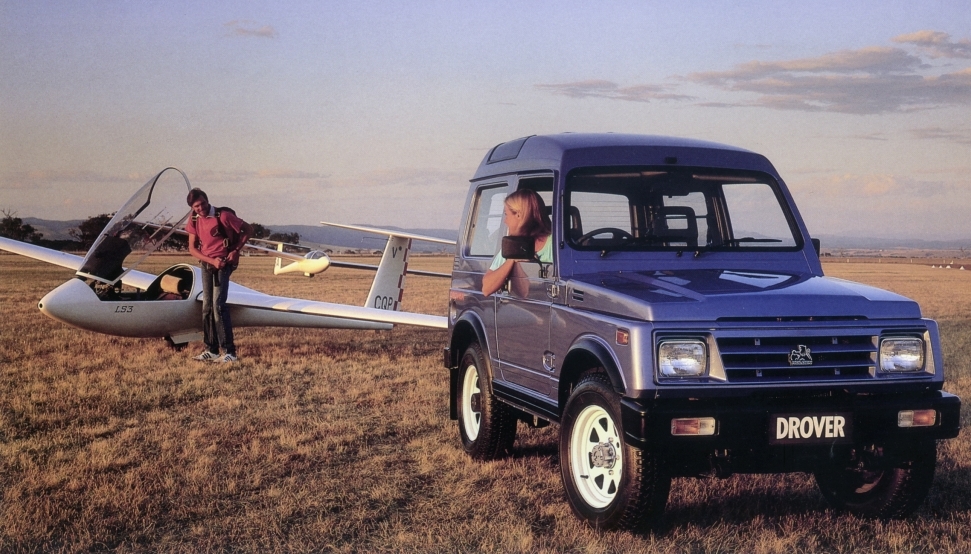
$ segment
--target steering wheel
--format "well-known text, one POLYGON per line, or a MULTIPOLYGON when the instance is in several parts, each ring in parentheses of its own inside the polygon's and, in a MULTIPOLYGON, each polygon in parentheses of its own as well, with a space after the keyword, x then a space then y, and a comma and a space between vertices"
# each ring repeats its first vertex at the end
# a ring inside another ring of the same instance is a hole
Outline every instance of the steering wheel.
POLYGON ((634 237, 628 232, 618 228, 612 228, 606 227, 604 228, 599 228, 584 234, 575 241, 579 244, 584 245, 590 241, 594 237, 601 234, 610 233, 612 238, 616 240, 632 240, 634 237))

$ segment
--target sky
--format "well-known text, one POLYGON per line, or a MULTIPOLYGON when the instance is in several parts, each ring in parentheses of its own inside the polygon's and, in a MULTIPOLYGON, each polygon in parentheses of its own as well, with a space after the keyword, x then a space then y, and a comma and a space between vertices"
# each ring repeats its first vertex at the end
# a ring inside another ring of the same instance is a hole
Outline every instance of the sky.
POLYGON ((567 132, 617 132, 669 135, 716 141, 759 152, 771 160, 792 192, 811 234, 937 240, 971 240, 971 5, 966 0, 920 1, 600 1, 277 1, 0 0, 0 209, 26 218, 80 219, 115 210, 150 177, 167 166, 178 167, 218 205, 232 206, 242 218, 269 226, 327 221, 421 228, 456 228, 472 174, 490 147, 521 136, 567 132))

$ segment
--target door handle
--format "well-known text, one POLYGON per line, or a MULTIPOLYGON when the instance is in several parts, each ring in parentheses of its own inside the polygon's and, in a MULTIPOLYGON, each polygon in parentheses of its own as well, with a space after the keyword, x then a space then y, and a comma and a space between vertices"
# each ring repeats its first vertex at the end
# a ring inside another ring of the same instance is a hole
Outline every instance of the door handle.
POLYGON ((549 351, 545 351, 543 355, 543 366, 546 370, 551 372, 555 370, 555 354, 549 351))

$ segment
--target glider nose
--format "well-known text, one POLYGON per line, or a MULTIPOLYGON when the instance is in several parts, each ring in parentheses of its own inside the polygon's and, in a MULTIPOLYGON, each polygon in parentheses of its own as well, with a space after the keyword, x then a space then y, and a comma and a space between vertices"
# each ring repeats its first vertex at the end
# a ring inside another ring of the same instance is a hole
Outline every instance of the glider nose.
POLYGON ((84 327, 80 324, 85 320, 86 308, 90 308, 92 301, 97 302, 97 297, 88 285, 80 279, 71 279, 51 291, 40 300, 38 307, 43 314, 56 320, 72 325, 84 327))
POLYGON ((279 275, 289 273, 303 273, 308 276, 312 276, 320 273, 328 269, 331 264, 330 258, 324 253, 316 251, 312 251, 303 259, 292 263, 283 267, 278 257, 277 264, 274 268, 274 274, 279 275))

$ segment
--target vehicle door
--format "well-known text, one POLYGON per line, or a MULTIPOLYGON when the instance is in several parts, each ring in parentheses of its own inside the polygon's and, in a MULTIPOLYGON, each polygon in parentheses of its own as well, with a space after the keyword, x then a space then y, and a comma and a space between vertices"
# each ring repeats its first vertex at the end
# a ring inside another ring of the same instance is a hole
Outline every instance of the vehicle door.
MULTIPOLYGON (((551 306, 555 285, 554 264, 541 264, 537 262, 518 262, 506 287, 494 295, 496 300, 496 331, 500 369, 504 379, 546 396, 550 394, 555 361, 549 347, 551 306)), ((520 178, 518 188, 530 188, 539 192, 551 213, 553 180, 551 176, 520 178)), ((557 250, 554 246, 554 261, 557 250)))
POLYGON ((461 312, 471 311, 477 315, 484 327, 487 351, 490 358, 498 362, 497 347, 495 332, 495 296, 483 297, 481 293, 482 285, 482 276, 489 268, 496 253, 500 249, 501 239, 506 232, 502 221, 504 201, 509 192, 509 185, 504 179, 478 185, 472 194, 470 211, 468 215, 467 234, 463 238, 462 255, 456 257, 456 262, 452 272, 452 285, 453 293, 450 301, 454 304, 454 308, 461 312))

